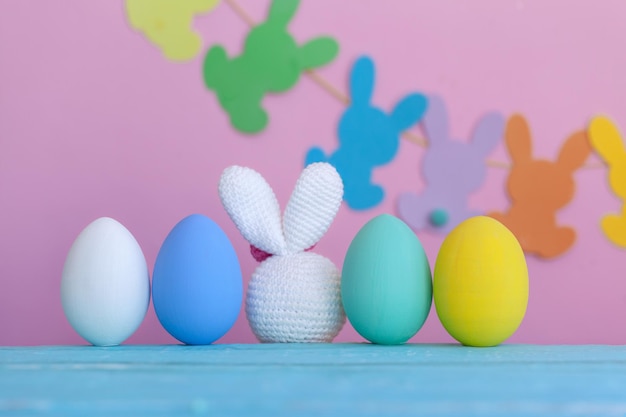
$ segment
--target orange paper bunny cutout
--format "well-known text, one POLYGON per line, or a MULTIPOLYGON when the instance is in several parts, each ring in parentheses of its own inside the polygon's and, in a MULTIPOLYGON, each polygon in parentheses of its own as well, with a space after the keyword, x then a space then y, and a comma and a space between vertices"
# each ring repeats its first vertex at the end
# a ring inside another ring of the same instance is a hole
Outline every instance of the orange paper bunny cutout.
MULTIPOLYGON (((602 116, 597 116, 591 121, 588 132, 589 137, 592 146, 600 157, 605 161, 609 168, 609 183, 614 193, 626 203, 626 146, 624 145, 622 137, 616 125, 609 119, 602 116)), ((610 214, 603 217, 601 224, 603 230, 606 235, 615 245, 626 248, 626 204, 624 204, 619 214, 610 214)))
POLYGON ((508 227, 517 238, 525 252, 545 258, 551 258, 562 254, 572 246, 577 237, 574 228, 558 226, 556 222, 556 212, 571 201, 575 191, 574 172, 581 167, 591 152, 591 148, 584 132, 580 131, 571 135, 564 144, 556 162, 532 158, 532 141, 528 124, 522 115, 513 115, 508 121, 505 134, 506 144, 512 160, 512 165, 508 183, 508 191, 513 203, 506 213, 492 213, 491 216, 508 227))

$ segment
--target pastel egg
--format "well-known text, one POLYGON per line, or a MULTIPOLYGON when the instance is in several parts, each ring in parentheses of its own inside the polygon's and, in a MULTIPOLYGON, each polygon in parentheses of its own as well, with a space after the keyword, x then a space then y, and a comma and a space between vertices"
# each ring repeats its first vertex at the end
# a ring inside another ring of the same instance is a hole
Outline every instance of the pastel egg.
POLYGON ((198 345, 210 344, 223 336, 234 324, 239 314, 243 298, 243 285, 240 265, 235 251, 229 239, 216 223, 204 215, 194 214, 185 218, 175 225, 162 244, 156 260, 153 272, 153 302, 156 314, 163 327, 174 337, 185 344, 198 345))
POLYGON ((149 274, 145 258, 139 245, 133 236, 122 224, 111 218, 104 217, 96 220, 87 226, 78 236, 71 247, 66 259, 62 275, 61 288, 61 299, 64 312, 69 322, 78 334, 93 345, 102 346, 118 345, 132 335, 142 322, 148 309, 150 297, 150 287, 149 274))
POLYGON ((462 344, 470 346, 494 346, 503 342, 515 332, 523 320, 527 308, 529 287, 527 266, 522 248, 513 234, 503 225, 495 219, 484 216, 477 216, 462 222, 447 236, 441 247, 436 261, 434 273, 434 301, 439 319, 449 334, 462 344))
POLYGON ((384 214, 374 218, 364 225, 353 239, 345 256, 342 272, 341 292, 344 309, 351 324, 360 335, 371 342, 379 344, 392 345, 404 343, 417 333, 424 323, 429 313, 432 302, 432 283, 430 266, 422 245, 412 230, 401 220, 391 215, 384 214))

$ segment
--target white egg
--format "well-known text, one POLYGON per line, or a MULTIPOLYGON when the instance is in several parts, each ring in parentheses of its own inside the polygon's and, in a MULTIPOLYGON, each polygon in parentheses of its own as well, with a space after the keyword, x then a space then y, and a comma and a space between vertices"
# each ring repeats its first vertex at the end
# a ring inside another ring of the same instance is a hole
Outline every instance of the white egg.
POLYGON ((104 217, 96 220, 87 226, 79 235, 69 251, 63 270, 61 288, 61 300, 66 317, 76 332, 93 345, 102 346, 111 346, 120 344, 135 332, 143 320, 147 311, 150 299, 150 285, 148 268, 143 252, 132 234, 121 224, 113 219, 104 217))

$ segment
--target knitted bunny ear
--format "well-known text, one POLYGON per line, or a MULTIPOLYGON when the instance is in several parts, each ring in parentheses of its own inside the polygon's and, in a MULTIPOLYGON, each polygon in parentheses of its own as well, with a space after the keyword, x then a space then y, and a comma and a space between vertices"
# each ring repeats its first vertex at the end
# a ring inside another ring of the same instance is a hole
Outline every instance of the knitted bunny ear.
POLYGON ((250 168, 235 166, 223 170, 219 185, 219 193, 222 204, 244 238, 255 247, 270 254, 284 255, 286 245, 282 230, 280 209, 278 202, 272 189, 260 174, 250 168))
POLYGON ((283 228, 288 250, 291 253, 300 252, 310 248, 317 243, 326 232, 332 223, 339 209, 343 196, 343 184, 341 178, 335 168, 327 163, 315 163, 306 167, 298 180, 285 210, 283 220, 283 228))

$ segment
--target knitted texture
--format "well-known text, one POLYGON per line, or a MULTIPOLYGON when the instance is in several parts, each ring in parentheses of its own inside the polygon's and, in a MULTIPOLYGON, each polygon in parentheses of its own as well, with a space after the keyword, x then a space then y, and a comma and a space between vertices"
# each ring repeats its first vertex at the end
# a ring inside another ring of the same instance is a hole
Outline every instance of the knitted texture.
POLYGON ((283 254, 286 250, 286 245, 282 229, 280 208, 274 193, 263 177, 257 172, 249 168, 236 166, 226 168, 221 177, 218 191, 222 202, 227 212, 245 239, 257 248, 270 254, 283 254))
POLYGON ((261 342, 330 342, 339 332, 346 321, 340 295, 340 272, 329 259, 314 253, 300 253, 281 257, 273 257, 266 260, 256 269, 249 284, 246 302, 246 314, 253 332, 261 342))
POLYGON ((263 261, 255 272, 249 284, 246 305, 247 316, 253 331, 261 342, 327 342, 333 339, 345 323, 345 315, 341 304, 339 270, 325 257, 304 251, 311 249, 328 230, 340 206, 343 196, 343 184, 339 175, 332 165, 325 163, 314 163, 305 168, 297 182, 282 218, 277 200, 271 188, 260 174, 249 168, 235 166, 227 168, 222 175, 219 186, 220 197, 227 212, 241 233, 251 245, 254 258, 263 261))
POLYGON ((336 170, 329 164, 316 163, 309 166, 305 169, 298 180, 284 212, 283 227, 288 253, 294 253, 301 252, 316 244, 327 231, 334 219, 339 209, 343 195, 343 184, 336 170))

